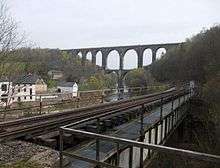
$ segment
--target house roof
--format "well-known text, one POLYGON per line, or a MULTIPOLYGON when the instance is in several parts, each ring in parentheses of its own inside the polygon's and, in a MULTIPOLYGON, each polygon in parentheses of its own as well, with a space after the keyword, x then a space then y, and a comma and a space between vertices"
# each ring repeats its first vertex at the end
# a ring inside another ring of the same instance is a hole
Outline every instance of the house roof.
POLYGON ((64 72, 57 70, 51 70, 47 72, 50 73, 58 73, 62 74, 64 72))
POLYGON ((76 83, 74 82, 67 82, 63 81, 58 83, 58 88, 59 86, 62 87, 74 87, 72 86, 76 83))
POLYGON ((1 77, 0 80, 0 82, 9 82, 9 79, 6 77, 1 77))
POLYGON ((41 79, 38 75, 34 74, 26 74, 28 75, 23 75, 17 78, 14 82, 14 83, 19 84, 34 84, 38 81, 37 80, 41 79))

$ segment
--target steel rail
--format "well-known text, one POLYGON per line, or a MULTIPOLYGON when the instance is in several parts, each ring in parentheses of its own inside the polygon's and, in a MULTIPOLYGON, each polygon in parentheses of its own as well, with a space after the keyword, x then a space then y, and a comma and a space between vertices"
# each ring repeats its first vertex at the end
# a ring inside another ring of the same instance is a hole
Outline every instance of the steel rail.
MULTIPOLYGON (((163 97, 167 97, 173 96, 178 93, 182 93, 183 92, 179 92, 175 91, 177 92, 166 92, 162 94, 154 94, 147 96, 142 96, 142 98, 138 97, 135 101, 135 99, 131 99, 128 101, 120 101, 116 103, 109 103, 106 109, 102 107, 106 107, 102 104, 93 107, 95 111, 91 111, 91 108, 85 108, 76 110, 78 115, 75 114, 77 113, 73 113, 74 109, 70 114, 72 115, 65 115, 69 113, 64 113, 57 115, 52 115, 52 120, 46 120, 46 122, 44 117, 38 117, 38 121, 43 118, 45 122, 34 122, 37 124, 33 124, 24 128, 19 128, 19 125, 24 124, 24 119, 19 122, 11 122, 10 124, 14 126, 19 129, 13 130, 9 130, 11 131, 1 133, 0 136, 0 141, 4 141, 10 139, 12 139, 24 136, 31 133, 40 132, 42 135, 42 131, 54 129, 64 125, 67 124, 81 120, 89 117, 93 117, 98 115, 100 114, 107 115, 115 113, 135 107, 139 106, 144 103, 155 102, 153 101, 160 100, 162 96, 163 97), (79 112, 84 112, 83 114, 79 112), (99 108, 99 110, 96 109, 99 108)), ((1 126, 3 126, 7 125, 7 123, 2 123, 1 126)), ((33 122, 33 117, 32 120, 33 122)))
POLYGON ((120 104, 135 101, 152 97, 160 95, 164 95, 169 93, 173 93, 176 91, 163 91, 165 92, 156 93, 143 96, 140 96, 125 100, 121 100, 114 102, 109 102, 101 104, 95 105, 88 107, 83 107, 78 109, 64 110, 61 112, 60 113, 46 114, 40 116, 36 116, 23 119, 19 119, 10 121, 0 122, 0 128, 14 126, 18 124, 25 124, 39 121, 46 120, 63 116, 70 115, 68 114, 72 115, 74 113, 78 113, 83 112, 89 110, 96 110, 99 108, 111 107, 120 104))
MULTIPOLYGON (((162 97, 163 97, 164 101, 164 104, 166 100, 170 98, 182 95, 183 94, 172 94, 170 95, 160 97, 153 97, 150 99, 141 101, 134 103, 136 104, 132 106, 135 107, 139 107, 140 105, 140 107, 144 104, 149 106, 150 104, 155 103, 160 101, 162 97)), ((104 117, 115 114, 116 113, 118 113, 118 111, 109 111, 111 112, 106 112, 106 113, 94 116, 89 118, 89 117, 83 120, 81 120, 77 122, 66 125, 63 127, 73 127, 80 124, 93 120, 95 120, 95 119, 104 117)), ((130 106, 129 108, 131 108, 130 106)))
MULTIPOLYGON (((94 113, 90 112, 89 113, 83 114, 76 116, 61 118, 43 123, 41 122, 40 124, 34 125, 25 128, 17 129, 19 130, 14 130, 0 134, 1 141, 5 141, 3 140, 8 139, 6 140, 16 138, 23 136, 28 133, 37 131, 43 133, 40 131, 47 129, 51 129, 55 127, 61 126, 65 124, 71 123, 75 121, 81 120, 85 118, 94 116, 95 115, 94 113)), ((115 112, 120 112, 120 111, 129 109, 133 107, 137 107, 137 104, 136 103, 132 103, 121 106, 121 108, 118 107, 117 106, 115 111, 112 110, 114 109, 110 109, 104 113, 107 113, 108 111, 115 112)), ((98 112, 96 114, 97 115, 102 113, 106 110, 102 110, 98 112)), ((142 105, 142 102, 141 103, 142 105)))

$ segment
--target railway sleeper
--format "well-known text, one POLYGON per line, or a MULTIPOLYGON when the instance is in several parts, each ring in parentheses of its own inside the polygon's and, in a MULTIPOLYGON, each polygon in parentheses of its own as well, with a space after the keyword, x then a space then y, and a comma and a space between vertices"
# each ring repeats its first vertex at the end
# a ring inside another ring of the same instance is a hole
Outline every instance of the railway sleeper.
POLYGON ((40 143, 41 144, 42 142, 42 145, 52 148, 52 149, 56 149, 58 144, 57 140, 55 139, 42 139, 40 143))
POLYGON ((59 136, 59 131, 52 131, 54 132, 49 132, 49 133, 38 136, 34 139, 38 140, 41 140, 53 138, 59 136))
POLYGON ((113 126, 113 123, 111 119, 107 119, 103 121, 106 127, 110 129, 113 128, 114 124, 113 126))
POLYGON ((74 138, 75 137, 71 134, 64 133, 63 138, 63 139, 65 143, 65 144, 70 145, 76 145, 77 140, 78 139, 74 138))
MULTIPOLYGON (((55 149, 57 149, 59 144, 59 133, 58 131, 53 131, 55 132, 50 133, 35 137, 32 140, 33 142, 41 145, 49 147, 55 149), (58 132, 58 134, 56 133, 58 132)), ((67 145, 77 145, 75 144, 79 141, 77 141, 77 138, 73 138, 75 137, 71 134, 65 133, 63 136, 63 140, 66 146, 67 145)))

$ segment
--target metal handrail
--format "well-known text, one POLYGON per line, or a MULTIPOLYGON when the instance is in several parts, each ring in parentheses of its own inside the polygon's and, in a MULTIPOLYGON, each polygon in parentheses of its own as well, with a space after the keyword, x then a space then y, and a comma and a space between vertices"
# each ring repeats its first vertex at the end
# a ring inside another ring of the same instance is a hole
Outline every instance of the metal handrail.
POLYGON ((175 148, 159 145, 152 144, 148 143, 139 142, 122 138, 111 136, 94 133, 80 130, 63 127, 61 127, 60 130, 61 134, 66 133, 71 133, 71 134, 83 136, 92 138, 97 139, 109 141, 117 143, 120 143, 133 146, 136 147, 154 150, 160 152, 170 153, 174 154, 183 155, 187 157, 191 157, 200 160, 213 162, 220 163, 220 156, 216 155, 209 154, 193 151, 175 148))
MULTIPOLYGON (((99 157, 99 145, 101 140, 113 142, 117 145, 117 154, 118 150, 119 143, 124 144, 129 147, 138 147, 143 153, 143 149, 153 150, 156 152, 168 153, 180 155, 190 158, 216 163, 220 163, 220 156, 199 152, 188 150, 181 149, 170 147, 168 147, 157 144, 151 144, 151 142, 145 143, 140 139, 141 142, 139 142, 132 140, 117 137, 108 135, 103 135, 98 131, 98 133, 95 133, 82 130, 79 130, 80 127, 74 127, 80 125, 81 123, 88 122, 92 120, 97 120, 97 131, 99 128, 99 123, 101 118, 106 116, 107 114, 101 115, 96 116, 64 126, 60 127, 59 131, 60 133, 60 164, 62 168, 62 160, 64 155, 88 162, 94 164, 106 167, 119 167, 118 161, 118 157, 116 166, 111 165, 101 161, 99 157), (88 137, 96 140, 96 160, 91 159, 86 157, 80 156, 75 153, 70 153, 63 150, 63 141, 62 137, 64 133, 68 133, 74 135, 78 135, 81 137, 88 137)), ((183 113, 177 114, 178 109, 174 109, 173 106, 174 97, 180 97, 180 94, 171 94, 172 100, 172 106, 171 113, 167 114, 164 118, 160 118, 160 122, 154 125, 158 125, 162 123, 161 128, 162 130, 163 120, 165 120, 165 125, 168 117, 170 122, 172 122, 172 127, 176 128, 185 117, 187 114, 187 110, 183 113), (173 125, 173 117, 175 117, 175 122, 177 121, 176 125, 173 125)), ((184 102, 186 102, 188 97, 192 96, 191 88, 184 92, 184 102)), ((141 112, 141 120, 140 124, 142 123, 140 134, 140 138, 144 135, 143 122, 143 112, 141 112)), ((149 106, 152 101, 147 101, 143 102, 138 106, 142 106, 142 110, 146 107, 145 105, 149 106)), ((166 101, 166 96, 158 98, 162 102, 166 101)), ((166 124, 165 126, 165 132, 164 139, 170 136, 169 132, 167 137, 166 134, 166 124)), ((111 115, 118 112, 117 111, 111 112, 107 115, 111 115)), ((130 154, 129 155, 129 168, 132 163, 130 163, 130 154)), ((149 131, 155 127, 149 127, 149 131)), ((157 137, 155 137, 155 142, 157 143, 157 137)), ((170 130, 169 125, 167 131, 171 131, 170 130)), ((129 152, 133 154, 133 149, 129 152)), ((163 107, 163 103, 159 106, 163 107)), ((155 128, 157 131, 158 127, 156 126, 155 128)), ((143 155, 139 157, 143 159, 143 155)), ((180 104, 180 98, 179 100, 179 106, 180 104)), ((161 143, 164 143, 163 139, 161 143)), ((163 110, 163 108, 160 109, 163 110)))

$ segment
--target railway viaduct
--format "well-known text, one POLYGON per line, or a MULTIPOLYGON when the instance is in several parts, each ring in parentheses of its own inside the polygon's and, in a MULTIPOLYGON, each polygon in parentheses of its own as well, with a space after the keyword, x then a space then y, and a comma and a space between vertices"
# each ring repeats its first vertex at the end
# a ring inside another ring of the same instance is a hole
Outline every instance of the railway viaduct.
POLYGON ((87 48, 69 49, 63 50, 75 56, 77 55, 81 55, 82 59, 82 65, 85 65, 88 53, 92 57, 91 61, 94 66, 96 65, 96 60, 98 52, 99 53, 101 53, 102 58, 101 69, 106 73, 116 72, 118 76, 118 86, 119 88, 123 88, 123 80, 125 76, 131 69, 125 69, 124 66, 124 58, 127 52, 131 50, 135 51, 137 56, 137 58, 132 58, 133 60, 137 59, 137 67, 141 69, 144 65, 143 66, 144 54, 145 50, 150 49, 152 58, 151 57, 152 63, 156 61, 156 55, 158 50, 162 48, 166 50, 167 51, 175 47, 179 46, 184 43, 160 43, 162 44, 157 44, 137 45, 121 46, 107 47, 87 48), (112 51, 116 51, 118 53, 119 57, 119 68, 117 69, 111 69, 107 66, 108 64, 108 58, 110 54, 112 51))

